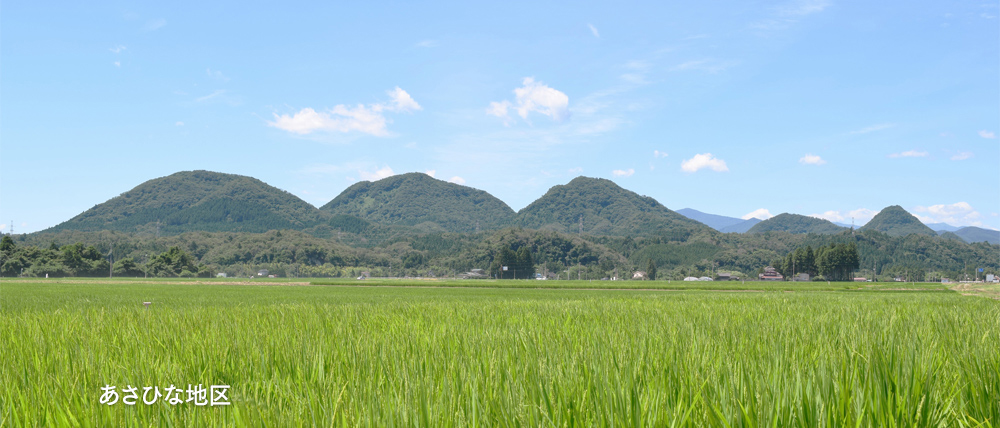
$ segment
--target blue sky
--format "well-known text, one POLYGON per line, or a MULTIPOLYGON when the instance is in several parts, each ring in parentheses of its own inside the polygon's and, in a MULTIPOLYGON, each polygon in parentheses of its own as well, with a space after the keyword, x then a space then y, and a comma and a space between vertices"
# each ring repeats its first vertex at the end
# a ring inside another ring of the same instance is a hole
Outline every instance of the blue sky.
POLYGON ((1000 11, 996 2, 856 2, 806 0, 750 2, 662 2, 609 4, 510 2, 488 5, 457 3, 355 3, 221 4, 105 2, 99 5, 31 2, 5 3, 0 23, 0 222, 20 234, 50 227, 153 178, 196 168, 252 176, 321 206, 356 181, 415 171, 489 191, 516 210, 577 175, 606 178, 675 209, 686 208, 735 217, 796 213, 861 224, 887 205, 900 205, 926 221, 1000 228, 1000 11))

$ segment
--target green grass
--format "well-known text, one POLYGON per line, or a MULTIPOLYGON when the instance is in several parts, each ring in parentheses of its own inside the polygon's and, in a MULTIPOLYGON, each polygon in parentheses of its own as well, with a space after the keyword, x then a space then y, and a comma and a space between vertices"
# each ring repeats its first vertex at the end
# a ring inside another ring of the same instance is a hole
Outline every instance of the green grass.
POLYGON ((132 426, 136 425, 371 426, 999 426, 1000 415, 1000 302, 926 287, 935 292, 899 292, 876 289, 832 291, 726 293, 698 290, 676 291, 421 287, 349 287, 201 284, 177 282, 60 283, 3 281, 0 285, 0 426, 132 426), (97 403, 103 386, 185 386, 189 383, 230 384, 231 406, 214 408, 163 404, 111 407, 97 403))

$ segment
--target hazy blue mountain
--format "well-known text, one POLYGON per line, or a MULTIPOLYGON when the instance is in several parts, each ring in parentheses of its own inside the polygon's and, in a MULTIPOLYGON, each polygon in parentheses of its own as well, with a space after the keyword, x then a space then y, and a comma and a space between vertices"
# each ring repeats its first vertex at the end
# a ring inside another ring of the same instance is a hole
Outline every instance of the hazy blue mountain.
POLYGON ((719 215, 706 213, 689 208, 685 208, 675 211, 678 213, 688 218, 702 223, 712 228, 720 231, 724 228, 745 222, 745 220, 738 218, 719 215))
POLYGON ((947 232, 954 232, 962 228, 954 226, 952 226, 946 223, 929 223, 925 225, 938 233, 947 232))
POLYGON ((925 225, 914 216, 898 205, 894 205, 885 208, 881 211, 866 224, 857 230, 859 231, 872 230, 883 232, 891 236, 905 236, 911 234, 918 234, 930 236, 935 236, 939 235, 929 227, 925 225))
POLYGON ((1000 244, 1000 231, 970 226, 959 229, 953 233, 959 236, 967 242, 973 243, 974 242, 987 242, 991 244, 1000 244))
POLYGON ((747 220, 743 220, 739 223, 722 228, 719 232, 728 233, 746 233, 754 226, 763 220, 756 218, 751 218, 747 220))
POLYGON ((797 234, 806 234, 810 233, 823 234, 833 234, 838 233, 844 229, 835 225, 831 222, 827 220, 796 214, 783 213, 769 219, 759 222, 748 230, 748 233, 761 233, 771 231, 782 231, 797 234))

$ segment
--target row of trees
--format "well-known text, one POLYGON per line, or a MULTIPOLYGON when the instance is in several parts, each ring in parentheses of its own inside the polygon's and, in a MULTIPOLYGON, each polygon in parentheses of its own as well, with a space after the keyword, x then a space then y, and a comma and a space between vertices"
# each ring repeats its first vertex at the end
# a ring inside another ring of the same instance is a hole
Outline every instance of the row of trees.
POLYGON ((48 248, 42 249, 32 246, 18 246, 7 234, 0 239, 0 276, 7 277, 23 276, 34 277, 93 277, 116 276, 193 277, 198 276, 205 277, 213 275, 210 269, 187 252, 175 246, 160 254, 155 256, 142 266, 131 257, 125 257, 115 261, 112 267, 110 254, 106 256, 94 246, 86 246, 80 242, 59 247, 53 243, 48 248))
POLYGON ((536 271, 532 255, 527 246, 522 246, 515 251, 509 247, 504 246, 498 249, 497 254, 494 258, 489 270, 490 275, 496 278, 503 279, 529 279, 534 278, 536 271))
POLYGON ((806 273, 814 277, 821 274, 825 280, 838 281, 852 280, 852 273, 860 267, 857 245, 852 242, 845 244, 834 244, 819 247, 815 252, 811 246, 801 247, 789 253, 784 258, 774 261, 772 266, 786 277, 791 277, 799 273, 806 273))

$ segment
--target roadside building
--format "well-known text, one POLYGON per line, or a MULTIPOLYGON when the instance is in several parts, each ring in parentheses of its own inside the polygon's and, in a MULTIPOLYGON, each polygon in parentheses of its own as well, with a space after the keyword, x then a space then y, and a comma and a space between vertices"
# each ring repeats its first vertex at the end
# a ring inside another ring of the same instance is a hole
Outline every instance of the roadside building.
POLYGON ((793 277, 792 281, 801 282, 806 282, 810 281, 810 275, 806 273, 799 273, 793 277))
POLYGON ((771 266, 764 267, 764 272, 758 275, 758 280, 765 281, 783 281, 784 277, 771 266))

